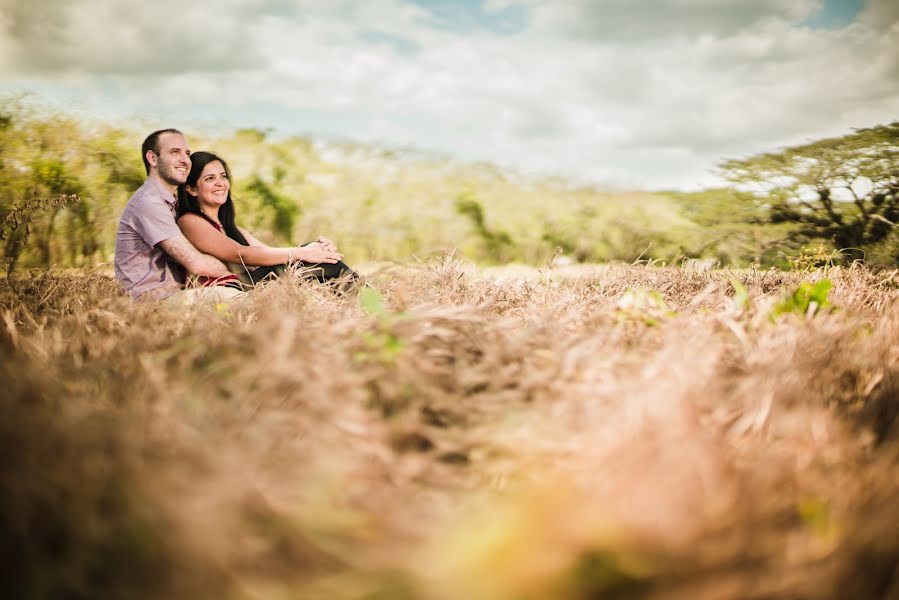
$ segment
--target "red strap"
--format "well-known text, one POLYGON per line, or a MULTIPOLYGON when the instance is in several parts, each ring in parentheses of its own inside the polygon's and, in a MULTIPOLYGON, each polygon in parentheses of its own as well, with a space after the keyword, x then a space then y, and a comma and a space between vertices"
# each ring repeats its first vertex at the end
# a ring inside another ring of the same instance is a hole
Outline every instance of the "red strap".
POLYGON ((240 283, 239 277, 233 274, 229 274, 215 278, 204 276, 198 277, 197 280, 203 287, 210 287, 227 285, 232 282, 240 283))

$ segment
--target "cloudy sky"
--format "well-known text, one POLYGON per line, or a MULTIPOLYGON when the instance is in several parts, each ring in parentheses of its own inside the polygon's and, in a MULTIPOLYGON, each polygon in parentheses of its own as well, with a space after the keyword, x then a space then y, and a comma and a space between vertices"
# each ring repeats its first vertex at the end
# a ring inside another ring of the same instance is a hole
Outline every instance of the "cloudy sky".
POLYGON ((693 188, 714 182, 713 168, 720 160, 899 119, 899 0, 215 0, 0 0, 0 95, 28 91, 44 102, 113 120, 140 118, 147 124, 224 134, 237 127, 269 128, 282 135, 302 134, 432 150, 464 160, 486 160, 534 174, 556 174, 615 186, 693 188))

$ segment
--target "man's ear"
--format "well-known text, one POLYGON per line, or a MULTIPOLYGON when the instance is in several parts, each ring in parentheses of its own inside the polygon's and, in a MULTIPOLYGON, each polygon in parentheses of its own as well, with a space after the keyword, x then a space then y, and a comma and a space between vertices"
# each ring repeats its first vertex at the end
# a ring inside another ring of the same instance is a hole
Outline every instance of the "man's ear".
POLYGON ((152 167, 158 167, 158 157, 156 153, 152 150, 148 150, 145 155, 148 163, 152 167))

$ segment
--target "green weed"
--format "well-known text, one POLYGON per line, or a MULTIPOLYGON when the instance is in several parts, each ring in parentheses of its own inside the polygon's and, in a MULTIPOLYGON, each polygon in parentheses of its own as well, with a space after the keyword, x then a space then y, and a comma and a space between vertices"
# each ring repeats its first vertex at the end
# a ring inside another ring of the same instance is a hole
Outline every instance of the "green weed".
POLYGON ((785 314, 797 314, 810 317, 833 308, 832 303, 827 299, 833 284, 830 279, 822 279, 815 283, 804 281, 789 295, 780 300, 771 310, 769 316, 773 322, 778 317, 785 314))
POLYGON ((662 294, 655 290, 647 290, 640 288, 635 288, 627 291, 617 300, 615 313, 616 321, 620 323, 629 322, 642 323, 650 327, 658 325, 662 320, 675 316, 676 312, 669 309, 662 294))

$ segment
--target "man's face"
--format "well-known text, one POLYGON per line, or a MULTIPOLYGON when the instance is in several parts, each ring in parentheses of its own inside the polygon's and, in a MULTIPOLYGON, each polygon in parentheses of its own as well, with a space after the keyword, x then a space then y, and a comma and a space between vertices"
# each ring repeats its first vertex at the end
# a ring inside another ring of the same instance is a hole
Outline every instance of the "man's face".
POLYGON ((148 152, 148 161, 151 167, 155 167, 161 179, 170 185, 176 186, 183 184, 186 180, 191 166, 190 157, 190 150, 184 135, 169 132, 161 135, 158 140, 158 153, 148 152))

